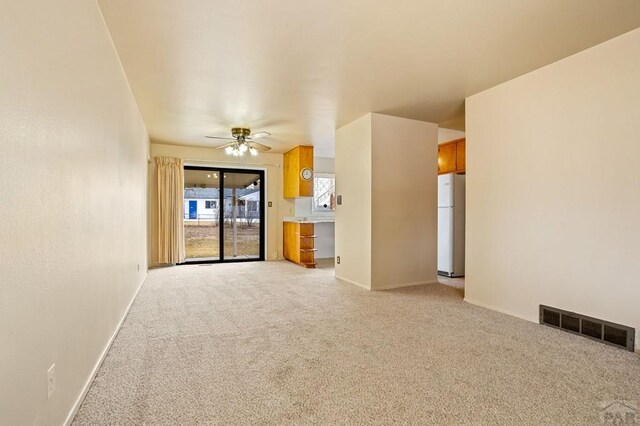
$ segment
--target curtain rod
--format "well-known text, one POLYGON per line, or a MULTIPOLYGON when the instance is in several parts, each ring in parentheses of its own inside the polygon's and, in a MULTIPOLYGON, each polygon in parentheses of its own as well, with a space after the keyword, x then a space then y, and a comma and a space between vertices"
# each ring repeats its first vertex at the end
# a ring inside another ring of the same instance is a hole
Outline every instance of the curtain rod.
POLYGON ((215 164, 232 164, 238 166, 246 165, 257 166, 267 166, 278 167, 276 168, 282 167, 278 164, 265 163, 249 162, 242 162, 242 163, 230 161, 211 160, 195 159, 183 159, 184 163, 185 162, 214 163, 215 164))

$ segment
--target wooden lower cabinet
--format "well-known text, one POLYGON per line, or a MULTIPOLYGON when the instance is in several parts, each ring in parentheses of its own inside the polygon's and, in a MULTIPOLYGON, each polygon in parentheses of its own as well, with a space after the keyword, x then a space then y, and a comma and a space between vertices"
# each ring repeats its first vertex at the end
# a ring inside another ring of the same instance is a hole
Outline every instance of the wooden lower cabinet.
POLYGON ((314 223, 284 222, 284 257, 288 260, 305 267, 310 268, 315 268, 316 264, 315 259, 315 251, 314 244, 316 236, 314 232, 314 223))

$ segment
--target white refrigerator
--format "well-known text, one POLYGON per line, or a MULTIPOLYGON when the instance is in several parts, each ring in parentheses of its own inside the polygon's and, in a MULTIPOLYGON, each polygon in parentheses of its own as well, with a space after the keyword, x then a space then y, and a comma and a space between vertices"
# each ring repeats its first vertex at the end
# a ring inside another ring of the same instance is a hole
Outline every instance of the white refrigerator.
POLYGON ((437 264, 438 274, 450 277, 460 277, 465 276, 465 176, 453 173, 438 176, 438 260, 437 264))

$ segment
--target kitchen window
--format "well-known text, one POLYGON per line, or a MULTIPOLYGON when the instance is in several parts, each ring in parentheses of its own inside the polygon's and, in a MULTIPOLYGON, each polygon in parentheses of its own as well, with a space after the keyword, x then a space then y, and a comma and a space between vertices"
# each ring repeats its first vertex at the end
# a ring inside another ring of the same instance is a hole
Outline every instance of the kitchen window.
POLYGON ((335 174, 323 173, 315 173, 314 180, 314 186, 313 209, 315 211, 335 211, 335 174))

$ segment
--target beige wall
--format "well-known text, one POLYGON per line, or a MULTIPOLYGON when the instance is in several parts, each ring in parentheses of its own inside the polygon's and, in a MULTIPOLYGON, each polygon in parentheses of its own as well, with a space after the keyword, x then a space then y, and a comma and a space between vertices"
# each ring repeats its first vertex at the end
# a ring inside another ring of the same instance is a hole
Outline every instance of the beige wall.
POLYGON ((314 172, 323 173, 335 173, 335 158, 325 157, 314 157, 314 172))
POLYGON ((377 114, 368 114, 338 130, 336 134, 336 176, 337 194, 343 196, 343 205, 336 208, 336 256, 341 256, 341 264, 336 266, 336 276, 369 289, 378 290, 436 281, 437 203, 437 124, 377 114))
POLYGON ((336 131, 335 152, 336 194, 342 196, 343 200, 342 205, 336 205, 335 240, 335 255, 341 257, 341 264, 335 264, 335 275, 340 278, 369 289, 371 288, 371 187, 372 183, 371 140, 371 132, 372 114, 368 114, 360 118, 336 131))
POLYGON ((640 175, 638 164, 640 157, 640 29, 629 33, 469 98, 466 105, 467 153, 467 181, 466 300, 533 321, 538 321, 538 304, 546 304, 627 325, 640 330, 640 175))
POLYGON ((8 425, 59 425, 66 420, 91 377, 95 367, 146 274, 146 189, 148 138, 96 2, 81 0, 38 1, 3 2, 0 30, 0 49, 3 63, 0 81, 0 141, 2 148, 0 159, 0 271, 0 423, 8 425), (56 363, 56 391, 47 400, 47 369, 56 363))
POLYGON ((437 124, 373 113, 372 119, 372 289, 382 289, 437 281, 437 124))
MULTIPOLYGON (((236 159, 228 155, 222 150, 207 148, 151 143, 151 156, 165 156, 176 157, 184 159, 186 165, 217 166, 231 168, 265 169, 266 189, 266 201, 272 201, 274 205, 266 210, 266 260, 283 259, 283 216, 291 216, 295 213, 293 200, 282 199, 283 175, 282 169, 283 161, 283 154, 260 153, 258 157, 247 156, 236 159)), ((150 205, 153 205, 155 192, 153 184, 154 180, 150 178, 150 205)), ((150 247, 155 247, 155 233, 149 231, 150 239, 150 247)), ((154 222, 153 209, 150 209, 150 227, 154 222)), ((149 169, 150 177, 154 177, 154 168, 152 163, 149 169)))
POLYGON ((438 130, 438 144, 443 143, 458 139, 465 137, 465 132, 457 130, 440 127, 438 130))
MULTIPOLYGON (((333 214, 333 212, 313 212, 313 197, 301 197, 294 200, 294 212, 291 216, 308 216, 320 214, 324 216, 333 214)), ((335 159, 328 157, 314 157, 314 173, 328 173, 335 174, 335 159)), ((321 258, 332 257, 327 255, 328 251, 318 247, 318 243, 322 246, 326 246, 323 241, 328 242, 329 240, 328 236, 321 239, 319 235, 315 241, 318 251, 316 254, 316 258, 321 258)), ((333 232, 331 232, 331 244, 333 241, 333 232)), ((327 226, 321 225, 320 228, 327 228, 327 226)))

